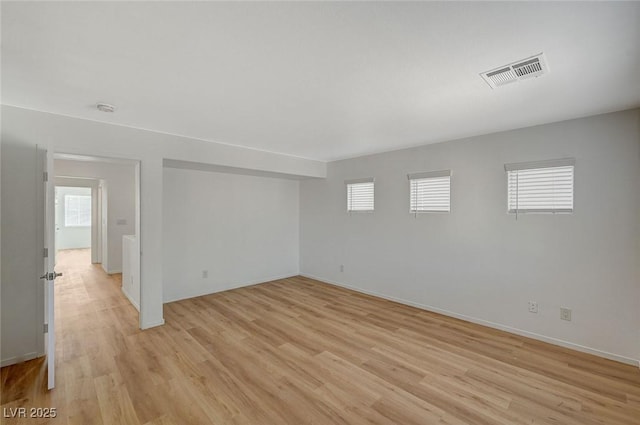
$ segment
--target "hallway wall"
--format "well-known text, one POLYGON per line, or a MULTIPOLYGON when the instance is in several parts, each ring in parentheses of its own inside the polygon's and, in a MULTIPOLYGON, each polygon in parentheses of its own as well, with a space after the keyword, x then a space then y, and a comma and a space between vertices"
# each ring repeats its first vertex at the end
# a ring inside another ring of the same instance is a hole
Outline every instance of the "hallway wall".
POLYGON ((120 273, 122 269, 122 236, 135 234, 135 166, 128 164, 120 164, 101 162, 55 159, 54 166, 56 176, 102 179, 106 182, 107 192, 107 255, 103 257, 103 268, 108 273, 120 273))

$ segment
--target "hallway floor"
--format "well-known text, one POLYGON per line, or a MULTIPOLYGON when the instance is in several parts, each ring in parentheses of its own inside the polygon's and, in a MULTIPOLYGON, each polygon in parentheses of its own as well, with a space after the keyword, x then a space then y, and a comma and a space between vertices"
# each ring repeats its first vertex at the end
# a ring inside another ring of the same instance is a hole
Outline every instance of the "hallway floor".
MULTIPOLYGON (((80 424, 103 423, 90 412, 91 406, 97 407, 97 400, 87 403, 78 403, 73 401, 89 400, 96 392, 88 389, 94 386, 90 378, 106 368, 114 368, 113 357, 113 348, 117 342, 108 337, 118 334, 122 336, 138 333, 138 313, 121 292, 121 274, 107 275, 99 264, 91 264, 90 249, 72 249, 58 251, 55 270, 64 274, 55 281, 56 339, 56 389, 47 392, 47 370, 45 357, 3 368, 0 376, 2 385, 1 402, 4 417, 11 408, 24 407, 57 408, 57 418, 50 423, 76 423, 80 424), (114 327, 120 332, 113 332, 114 327)), ((45 419, 26 418, 21 421, 3 417, 2 424, 26 423, 30 424, 47 423, 45 419)))

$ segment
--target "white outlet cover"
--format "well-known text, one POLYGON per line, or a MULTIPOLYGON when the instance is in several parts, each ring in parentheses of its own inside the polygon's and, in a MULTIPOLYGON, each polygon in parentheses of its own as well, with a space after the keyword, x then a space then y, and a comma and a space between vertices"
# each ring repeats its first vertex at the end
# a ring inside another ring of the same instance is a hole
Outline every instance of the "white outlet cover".
POLYGON ((562 320, 571 321, 572 312, 571 309, 565 308, 561 308, 560 311, 560 317, 562 320))

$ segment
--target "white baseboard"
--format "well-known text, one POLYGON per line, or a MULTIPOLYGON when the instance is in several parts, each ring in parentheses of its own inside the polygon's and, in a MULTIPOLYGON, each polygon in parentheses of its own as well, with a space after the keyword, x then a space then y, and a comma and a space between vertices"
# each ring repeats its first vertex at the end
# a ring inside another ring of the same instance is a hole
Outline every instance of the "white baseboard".
POLYGON ((399 298, 355 287, 335 281, 307 274, 301 272, 301 276, 317 280, 365 294, 396 302, 440 314, 496 329, 545 342, 555 345, 594 355, 623 363, 640 367, 640 360, 612 353, 547 336, 489 321, 423 304, 417 303, 399 298))
POLYGON ((165 323, 164 319, 159 320, 161 321, 156 322, 141 324, 141 329, 144 330, 164 325, 165 323))
POLYGON ((136 309, 139 313, 140 309, 139 305, 125 289, 123 285, 121 289, 125 296, 131 303, 136 309))
POLYGON ((182 296, 174 299, 165 299, 163 303, 169 303, 186 299, 194 298, 198 297, 212 294, 226 291, 243 287, 264 283, 276 280, 284 279, 293 277, 301 275, 297 272, 294 274, 290 274, 268 277, 242 282, 244 283, 235 284, 213 292, 209 291, 182 296))
POLYGON ((120 273, 122 273, 122 270, 120 269, 108 269, 105 265, 105 264, 100 262, 95 264, 99 264, 103 270, 104 271, 109 275, 120 273))
POLYGON ((30 352, 20 356, 11 357, 0 361, 0 367, 4 367, 30 360, 40 357, 44 355, 36 352, 30 352))

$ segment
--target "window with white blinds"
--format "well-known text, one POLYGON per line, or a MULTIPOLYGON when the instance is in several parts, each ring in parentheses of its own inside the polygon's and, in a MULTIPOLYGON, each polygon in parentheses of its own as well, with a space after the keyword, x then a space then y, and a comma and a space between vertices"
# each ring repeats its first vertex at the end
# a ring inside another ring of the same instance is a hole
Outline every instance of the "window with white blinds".
POLYGON ((81 195, 64 195, 65 206, 64 215, 65 227, 86 227, 91 226, 91 196, 81 195))
POLYGON ((344 181, 347 187, 347 211, 352 212, 369 212, 374 211, 374 178, 368 178, 366 179, 361 179, 344 181))
POLYGON ((410 213, 429 212, 450 212, 451 207, 450 202, 450 190, 451 174, 449 170, 444 171, 410 174, 408 176, 410 187, 410 213))
POLYGON ((508 182, 508 212, 513 213, 567 213, 573 211, 574 186, 574 171, 575 161, 570 159, 518 164, 509 164, 505 166, 508 182))

